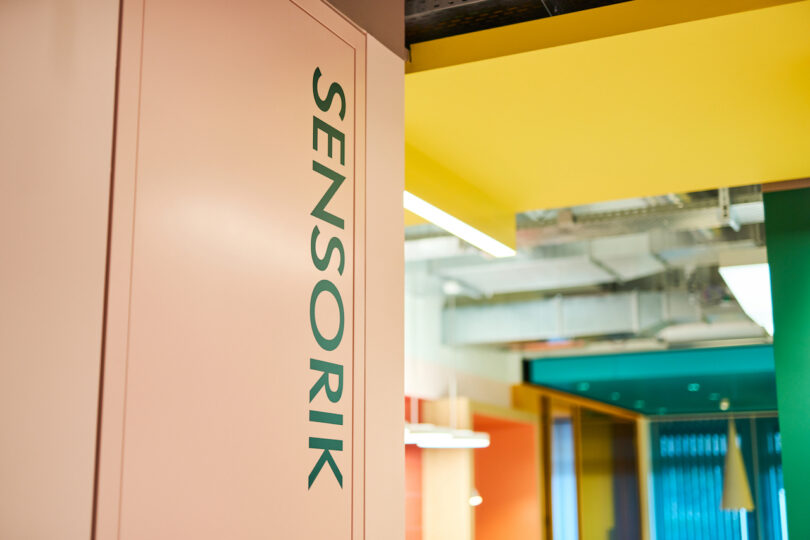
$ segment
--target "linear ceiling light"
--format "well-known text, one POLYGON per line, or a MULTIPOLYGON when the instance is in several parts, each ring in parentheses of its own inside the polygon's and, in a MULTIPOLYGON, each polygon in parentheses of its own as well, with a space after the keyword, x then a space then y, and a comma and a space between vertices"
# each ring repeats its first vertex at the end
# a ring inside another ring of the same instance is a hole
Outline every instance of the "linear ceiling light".
POLYGON ((442 428, 429 424, 406 424, 405 429, 405 444, 413 444, 420 446, 424 444, 441 442, 452 438, 452 433, 450 429, 442 428))
POLYGON ((414 444, 421 448, 443 449, 456 448, 487 448, 490 444, 490 437, 488 433, 478 432, 467 430, 462 430, 428 424, 405 424, 405 444, 414 444))
POLYGON ((480 432, 475 432, 464 430, 454 430, 454 435, 450 439, 432 440, 417 445, 421 448, 469 449, 482 448, 486 448, 490 446, 490 439, 489 434, 480 432))
POLYGON ((756 264, 720 267, 719 272, 745 313, 756 323, 764 328, 772 336, 774 331, 769 267, 767 263, 756 264))
POLYGON ((516 254, 515 250, 473 227, 405 190, 403 199, 404 208, 487 253, 495 257, 510 257, 516 254))

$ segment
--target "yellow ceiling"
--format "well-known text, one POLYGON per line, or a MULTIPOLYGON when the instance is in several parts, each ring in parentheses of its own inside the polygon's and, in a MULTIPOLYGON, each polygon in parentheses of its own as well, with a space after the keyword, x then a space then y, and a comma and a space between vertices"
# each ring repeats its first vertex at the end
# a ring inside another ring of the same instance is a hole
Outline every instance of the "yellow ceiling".
POLYGON ((414 44, 410 48, 410 60, 406 65, 406 71, 410 73, 525 52, 551 47, 703 19, 799 1, 798 0, 635 0, 597 8, 531 21, 414 44))
MULTIPOLYGON (((441 208, 462 207, 466 198, 481 222, 481 204, 490 205, 495 221, 505 214, 608 200, 767 182, 810 176, 810 4, 808 0, 498 57, 411 73, 406 76, 406 189, 441 208)), ((514 245, 514 234, 492 224, 492 236, 514 245)))

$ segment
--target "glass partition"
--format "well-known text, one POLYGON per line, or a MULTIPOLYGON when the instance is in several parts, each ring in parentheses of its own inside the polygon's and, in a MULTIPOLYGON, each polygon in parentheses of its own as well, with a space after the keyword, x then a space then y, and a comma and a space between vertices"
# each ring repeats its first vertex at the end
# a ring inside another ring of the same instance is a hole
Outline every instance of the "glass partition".
POLYGON ((553 417, 551 429, 551 475, 552 517, 553 539, 558 540, 579 540, 578 510, 578 489, 575 444, 574 421, 570 414, 562 415, 553 417))
POLYGON ((703 420, 698 418, 658 421, 651 423, 652 458, 657 537, 669 540, 691 540, 695 538, 711 538, 715 540, 787 540, 787 534, 781 459, 781 445, 777 418, 772 416, 735 418, 737 434, 754 502, 754 511, 721 510, 724 462, 728 446, 728 419, 703 420))

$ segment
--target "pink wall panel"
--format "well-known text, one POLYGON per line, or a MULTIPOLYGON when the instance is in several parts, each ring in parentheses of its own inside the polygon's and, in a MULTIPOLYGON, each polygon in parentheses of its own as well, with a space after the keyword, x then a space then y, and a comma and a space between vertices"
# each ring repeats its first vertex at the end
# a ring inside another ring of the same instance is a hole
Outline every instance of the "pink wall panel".
POLYGON ((366 149, 366 37, 321 1, 147 1, 125 3, 111 266, 97 529, 98 538, 396 538, 402 529, 402 293, 401 258, 389 235, 401 238, 402 168, 384 169, 401 159, 401 61, 382 47, 369 55, 369 87, 375 89, 368 128, 378 139, 366 149), (312 368, 311 359, 343 367, 342 392, 337 392, 337 375, 329 375, 329 386, 341 396, 334 403, 323 389, 310 393, 322 374, 312 368), (311 310, 314 288, 325 279, 339 291, 343 314, 329 291, 320 295, 311 310), (318 201, 334 185, 340 185, 325 209, 343 222, 317 216, 318 201), (334 348, 317 339, 312 327, 312 312, 324 337, 344 336, 334 348), (346 178, 341 184, 314 170, 313 159, 346 178), (327 454, 311 445, 314 437, 340 443, 327 454), (326 464, 308 485, 317 462, 323 455, 333 458, 337 473, 326 464), (399 83, 399 100, 386 109, 385 92, 399 83), (329 413, 337 425, 312 420, 312 411, 329 413), (312 92, 315 68, 323 74, 317 86, 322 108, 312 92), (329 239, 339 240, 345 257, 342 264, 329 239), (385 266, 364 257, 373 248, 385 266), (311 245, 315 225, 320 231, 313 257, 311 245), (366 192, 366 169, 376 184, 366 192), (329 253, 330 263, 317 265, 329 253))
POLYGON ((0 1, 0 247, 0 487, 0 537, 4 540, 86 540, 90 537, 102 324, 114 106, 118 0, 0 1))
POLYGON ((404 68, 402 60, 370 36, 367 48, 367 211, 366 304, 367 308, 366 353, 366 477, 366 537, 370 539, 402 540, 404 527, 403 495, 404 491, 404 425, 402 413, 404 389, 404 228, 402 197, 404 181, 404 68))

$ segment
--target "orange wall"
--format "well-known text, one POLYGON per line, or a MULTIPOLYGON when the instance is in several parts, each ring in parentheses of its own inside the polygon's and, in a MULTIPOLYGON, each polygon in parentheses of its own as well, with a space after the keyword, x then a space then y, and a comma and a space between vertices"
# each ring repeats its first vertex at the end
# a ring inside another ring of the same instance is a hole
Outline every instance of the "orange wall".
MULTIPOLYGON (((422 491, 422 450, 414 445, 406 445, 405 450, 405 496, 406 540, 422 540, 422 506, 423 502, 422 491)), ((409 422, 417 423, 417 418, 411 418, 411 398, 405 397, 405 419, 409 422)), ((418 406, 421 410, 421 400, 418 406)))
POLYGON ((491 443, 489 448, 475 450, 475 485, 483 499, 483 503, 475 509, 475 540, 535 540, 540 537, 540 512, 538 455, 538 435, 534 425, 474 414, 473 429, 490 433, 491 443))
POLYGON ((405 488, 406 540, 422 540, 422 450, 414 445, 407 445, 405 452, 405 488))

